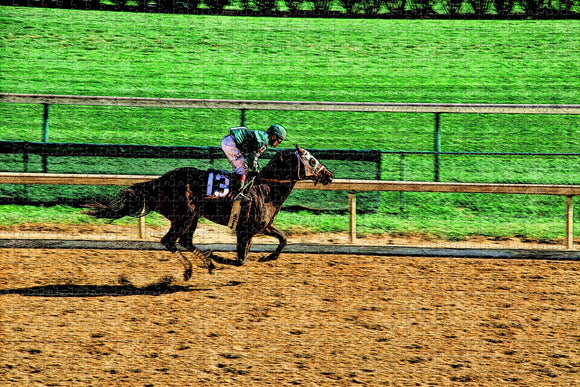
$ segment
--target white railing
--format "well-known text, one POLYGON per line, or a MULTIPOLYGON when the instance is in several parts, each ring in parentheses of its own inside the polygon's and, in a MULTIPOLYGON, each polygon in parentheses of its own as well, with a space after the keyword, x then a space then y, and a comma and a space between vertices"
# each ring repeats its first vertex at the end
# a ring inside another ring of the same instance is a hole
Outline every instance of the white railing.
MULTIPOLYGON (((304 181, 298 182, 295 188, 305 190, 332 190, 345 191, 349 193, 350 232, 351 242, 356 241, 356 192, 369 191, 429 192, 467 193, 522 194, 545 195, 557 195, 566 197, 566 233, 565 244, 568 249, 573 249, 573 196, 580 196, 580 185, 508 184, 478 183, 426 182, 405 181, 359 180, 337 179, 327 186, 317 185, 310 181, 304 181)), ((147 181, 160 177, 155 175, 146 176, 140 175, 103 175, 81 174, 56 174, 0 172, 0 184, 43 184, 66 185, 98 185, 129 186, 133 184, 147 181)), ((144 220, 140 217, 140 237, 144 236, 144 220)))
POLYGON ((55 105, 79 105, 166 108, 224 109, 253 110, 323 111, 362 112, 431 113, 462 113, 487 114, 580 114, 580 105, 576 104, 557 105, 553 104, 472 104, 450 103, 398 103, 298 101, 241 100, 162 98, 98 96, 55 95, 0 93, 0 103, 17 103, 55 105))

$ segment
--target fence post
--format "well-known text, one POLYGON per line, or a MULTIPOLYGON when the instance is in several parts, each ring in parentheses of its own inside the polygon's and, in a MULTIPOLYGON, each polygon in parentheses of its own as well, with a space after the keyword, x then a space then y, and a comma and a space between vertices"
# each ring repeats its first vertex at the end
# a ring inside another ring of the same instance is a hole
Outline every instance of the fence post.
MULTIPOLYGON (((377 167, 376 178, 377 180, 381 180, 382 170, 382 155, 381 151, 376 151, 376 161, 377 167)), ((376 194, 376 203, 377 205, 376 210, 377 214, 379 212, 380 202, 380 198, 381 196, 379 191, 377 191, 376 194)))
POLYGON ((350 240, 351 244, 355 243, 356 241, 356 196, 354 192, 348 192, 349 199, 349 203, 350 225, 350 240))
POLYGON ((574 246, 573 235, 573 196, 571 195, 566 197, 566 248, 571 250, 574 246))
POLYGON ((440 113, 435 113, 435 125, 434 144, 434 148, 435 152, 434 157, 434 181, 439 183, 440 178, 439 174, 440 164, 440 157, 439 153, 441 152, 441 144, 440 121, 440 113))
POLYGON ((240 127, 241 126, 245 127, 246 125, 246 109, 241 109, 241 123, 240 127))
MULTIPOLYGON (((49 137, 49 104, 44 103, 43 106, 43 114, 42 137, 42 142, 47 144, 49 137)), ((47 167, 48 162, 47 157, 46 155, 42 155, 42 164, 43 172, 46 173, 48 172, 48 165, 47 167)))
POLYGON ((22 158, 23 160, 23 166, 24 172, 29 172, 29 143, 27 142, 25 142, 23 148, 22 158))
MULTIPOLYGON (((401 153, 400 156, 400 179, 401 181, 405 181, 405 153, 401 153)), ((400 200, 400 210, 401 214, 404 214, 406 210, 405 192, 401 191, 399 192, 400 200)))
POLYGON ((49 132, 49 107, 50 105, 45 103, 44 105, 43 103, 43 114, 42 135, 42 142, 48 142, 49 132))

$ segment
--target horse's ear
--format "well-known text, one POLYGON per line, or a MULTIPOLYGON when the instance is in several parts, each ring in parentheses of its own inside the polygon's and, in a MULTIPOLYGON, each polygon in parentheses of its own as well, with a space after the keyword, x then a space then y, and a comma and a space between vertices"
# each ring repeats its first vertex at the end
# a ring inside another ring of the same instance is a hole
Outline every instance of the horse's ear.
POLYGON ((297 153, 298 151, 301 155, 305 152, 296 144, 295 145, 297 153))

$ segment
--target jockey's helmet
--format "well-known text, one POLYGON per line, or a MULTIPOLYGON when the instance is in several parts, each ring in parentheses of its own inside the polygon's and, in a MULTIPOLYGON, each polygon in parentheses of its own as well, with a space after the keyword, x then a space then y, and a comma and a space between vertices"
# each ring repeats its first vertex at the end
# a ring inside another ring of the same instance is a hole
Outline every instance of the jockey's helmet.
POLYGON ((278 139, 283 140, 287 139, 286 138, 286 131, 281 125, 277 124, 273 124, 268 128, 267 132, 271 137, 271 135, 275 135, 278 139))

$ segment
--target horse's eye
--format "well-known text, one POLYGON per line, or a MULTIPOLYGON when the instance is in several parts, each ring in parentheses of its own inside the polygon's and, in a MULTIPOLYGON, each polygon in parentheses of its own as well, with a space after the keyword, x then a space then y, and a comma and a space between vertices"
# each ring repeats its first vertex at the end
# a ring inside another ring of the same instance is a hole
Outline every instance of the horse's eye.
POLYGON ((309 161, 309 163, 311 167, 315 167, 317 163, 316 159, 312 158, 309 161))

